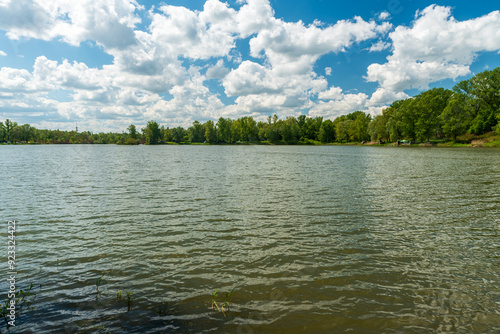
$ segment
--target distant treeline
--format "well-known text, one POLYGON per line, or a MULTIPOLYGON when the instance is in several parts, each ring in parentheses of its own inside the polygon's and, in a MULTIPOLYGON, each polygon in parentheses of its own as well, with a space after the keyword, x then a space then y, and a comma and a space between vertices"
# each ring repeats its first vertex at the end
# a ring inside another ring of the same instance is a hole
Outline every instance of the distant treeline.
POLYGON ((221 117, 217 122, 209 120, 204 123, 196 121, 187 129, 182 127, 166 128, 155 121, 151 121, 139 132, 134 124, 130 125, 125 133, 99 133, 36 129, 28 124, 20 125, 7 119, 4 123, 0 122, 0 142, 25 143, 31 142, 46 143, 154 144, 169 143, 208 143, 212 144, 259 143, 305 144, 316 143, 379 141, 395 142, 399 140, 424 141, 449 139, 456 141, 458 135, 469 134, 480 135, 487 132, 496 131, 500 135, 500 67, 493 70, 481 72, 470 79, 459 82, 451 90, 440 88, 431 89, 411 98, 395 101, 379 115, 372 118, 369 114, 359 111, 338 117, 333 121, 319 117, 312 118, 305 115, 297 117, 290 116, 285 119, 279 119, 276 115, 267 117, 267 122, 257 122, 251 117, 242 117, 235 120, 221 117))

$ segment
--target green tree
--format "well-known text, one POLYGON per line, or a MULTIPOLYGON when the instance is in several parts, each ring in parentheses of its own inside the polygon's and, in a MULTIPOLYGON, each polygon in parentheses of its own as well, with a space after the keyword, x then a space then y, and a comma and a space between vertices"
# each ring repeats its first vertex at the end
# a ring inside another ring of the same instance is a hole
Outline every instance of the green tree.
POLYGON ((233 120, 231 123, 231 137, 232 143, 238 142, 242 140, 241 138, 242 130, 242 125, 239 118, 238 120, 233 120))
POLYGON ((173 140, 173 129, 171 129, 168 127, 162 129, 162 137, 163 141, 168 142, 172 142, 173 140))
POLYGON ((456 141, 457 136, 465 133, 469 129, 472 119, 472 117, 468 107, 466 97, 461 94, 454 94, 450 99, 447 105, 441 114, 441 117, 443 125, 443 130, 444 134, 448 136, 452 136, 454 141, 456 141))
POLYGON ((13 125, 12 129, 10 133, 11 140, 15 142, 27 142, 29 141, 33 138, 35 129, 28 124, 26 124, 19 126, 15 123, 13 123, 13 125))
POLYGON ((334 124, 331 120, 327 119, 322 124, 320 128, 319 135, 318 134, 319 140, 323 143, 329 143, 334 141, 335 139, 335 128, 334 124))
POLYGON ((455 93, 463 95, 467 101, 468 108, 473 118, 470 125, 469 132, 477 134, 481 134, 488 131, 491 131, 498 122, 497 115, 500 111, 500 68, 495 68, 494 70, 481 72, 470 79, 459 82, 453 89, 455 93))
POLYGON ((231 120, 229 119, 225 119, 222 117, 220 117, 217 123, 217 130, 218 140, 227 143, 231 143, 232 141, 231 128, 231 120))
POLYGON ((202 124, 198 121, 194 121, 192 126, 188 129, 191 143, 192 142, 201 143, 204 141, 205 135, 205 129, 202 124))
POLYGON ((307 115, 300 115, 297 119, 297 124, 299 128, 299 138, 302 142, 306 137, 307 130, 306 123, 307 115))
POLYGON ((12 122, 8 119, 6 119, 5 122, 5 140, 8 141, 12 141, 12 131, 17 127, 17 123, 16 122, 12 122))
POLYGON ((250 116, 246 116, 239 119, 238 120, 240 127, 239 132, 240 130, 240 140, 245 141, 252 142, 258 139, 258 129, 257 124, 254 119, 250 116))
POLYGON ((274 143, 279 141, 280 140, 280 136, 278 120, 278 117, 275 113, 272 117, 268 115, 268 125, 266 129, 266 136, 267 140, 274 143))
POLYGON ((452 93, 452 91, 442 88, 434 88, 418 95, 412 100, 411 107, 416 115, 415 132, 416 136, 422 141, 425 140, 429 141, 431 137, 436 135, 441 130, 442 119, 440 116, 447 105, 452 93))
POLYGON ((257 123, 258 131, 258 140, 261 141, 265 141, 267 140, 266 133, 268 125, 267 123, 260 121, 257 123))
POLYGON ((205 141, 207 141, 209 143, 216 143, 217 141, 217 137, 216 128, 214 123, 212 120, 208 120, 204 125, 205 129, 205 141))
POLYGON ((369 139, 368 126, 371 120, 371 116, 362 112, 356 112, 356 118, 350 123, 348 132, 350 137, 351 141, 359 142, 364 141, 369 139))
POLYGON ((5 127, 3 123, 4 122, 0 122, 0 142, 6 141, 5 140, 5 135, 6 135, 5 131, 5 127))
POLYGON ((498 122, 496 126, 496 132, 499 136, 500 134, 500 110, 497 114, 497 118, 498 122))
POLYGON ((179 126, 173 129, 172 130, 172 138, 173 142, 180 143, 185 141, 185 138, 187 134, 187 131, 183 128, 179 126))
POLYGON ((307 139, 314 140, 318 140, 319 131, 323 121, 323 117, 317 117, 313 118, 308 118, 306 119, 305 130, 306 128, 305 136, 307 139))
POLYGON ((412 105, 412 100, 410 97, 409 99, 399 100, 393 102, 388 109, 389 118, 386 124, 386 127, 390 137, 391 141, 396 141, 400 139, 404 138, 416 140, 415 125, 417 121, 417 117, 414 109, 412 105))
POLYGON ((152 120, 147 123, 146 128, 143 129, 144 134, 146 141, 147 144, 153 144, 151 145, 158 144, 158 143, 161 137, 161 133, 159 124, 155 121, 152 120))
POLYGON ((399 113, 401 117, 401 121, 400 126, 401 124, 402 133, 404 137, 411 140, 416 141, 416 124, 418 119, 418 115, 416 114, 416 110, 413 105, 413 101, 411 98, 409 99, 399 101, 397 109, 397 113, 399 113))
POLYGON ((345 116, 341 116, 336 119, 335 126, 335 135, 338 141, 342 142, 346 141, 346 143, 349 139, 349 131, 351 124, 353 121, 351 119, 347 119, 345 116))
POLYGON ((129 138, 133 139, 137 139, 137 130, 135 125, 133 124, 131 124, 127 129, 129 133, 129 138))
POLYGON ((283 142, 288 143, 296 143, 299 138, 300 130, 296 120, 293 116, 289 116, 284 120, 280 122, 280 126, 279 126, 281 138, 282 138, 283 142))
POLYGON ((390 141, 396 141, 402 138, 402 125, 401 127, 402 122, 402 118, 400 113, 391 105, 390 107, 386 109, 386 111, 389 116, 386 123, 386 130, 389 136, 390 141))
POLYGON ((389 134, 387 130, 387 123, 389 119, 389 113, 387 108, 383 110, 381 115, 375 116, 369 124, 368 131, 370 135, 372 141, 389 140, 389 134))

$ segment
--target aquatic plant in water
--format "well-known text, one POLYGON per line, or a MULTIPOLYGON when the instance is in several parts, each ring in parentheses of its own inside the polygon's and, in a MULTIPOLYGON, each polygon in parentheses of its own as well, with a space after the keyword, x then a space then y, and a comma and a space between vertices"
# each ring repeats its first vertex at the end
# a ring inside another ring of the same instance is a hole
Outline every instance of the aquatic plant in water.
POLYGON ((212 295, 212 308, 214 311, 216 310, 220 312, 226 317, 226 313, 229 309, 230 304, 229 299, 233 291, 235 290, 236 286, 231 290, 231 291, 227 293, 223 301, 222 302, 218 301, 217 302, 218 292, 218 288, 212 295))
POLYGON ((105 274, 102 275, 102 276, 96 279, 96 284, 95 282, 96 288, 96 299, 98 299, 98 297, 101 293, 101 291, 99 291, 99 286, 100 286, 102 282, 102 278, 103 278, 105 274))
POLYGON ((131 291, 127 291, 127 302, 128 310, 126 311, 130 311, 131 307, 131 293, 132 295, 131 291))
MULTIPOLYGON (((5 299, 1 306, 0 313, 4 319, 4 320, 9 328, 9 316, 11 313, 11 300, 15 300, 14 301, 16 316, 25 308, 30 308, 33 301, 36 298, 37 294, 36 292, 32 292, 34 284, 30 282, 26 290, 21 289, 15 293, 15 295, 11 298, 5 299)), ((41 288, 41 284, 39 288, 41 288)))

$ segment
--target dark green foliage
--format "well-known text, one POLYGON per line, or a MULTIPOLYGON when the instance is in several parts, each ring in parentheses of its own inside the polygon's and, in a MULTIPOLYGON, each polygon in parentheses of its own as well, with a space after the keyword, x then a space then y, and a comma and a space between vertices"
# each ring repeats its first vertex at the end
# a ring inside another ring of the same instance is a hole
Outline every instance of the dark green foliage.
POLYGON ((341 142, 349 142, 347 141, 360 142, 369 140, 370 136, 368 130, 371 116, 360 111, 357 111, 352 113, 338 117, 334 120, 333 124, 335 131, 335 137, 337 141, 341 142))
POLYGON ((465 96, 461 94, 454 94, 450 99, 447 105, 444 109, 441 115, 441 119, 443 126, 443 131, 446 136, 453 137, 453 140, 456 141, 457 136, 465 133, 469 128, 472 121, 472 116, 468 107, 467 100, 465 96))
POLYGON ((17 127, 17 123, 13 122, 12 122, 8 119, 6 119, 5 122, 5 141, 12 141, 12 132, 13 128, 17 127))
POLYGON ((233 131, 236 140, 247 142, 253 142, 258 140, 259 134, 259 130, 255 121, 252 117, 247 116, 240 118, 233 122, 233 131))
POLYGON ((197 143, 201 143, 204 141, 205 135, 205 129, 201 123, 197 121, 194 121, 192 126, 188 129, 189 133, 189 138, 191 142, 197 143))
POLYGON ((369 140, 370 137, 368 131, 368 127, 371 120, 371 116, 362 112, 355 112, 356 117, 351 123, 348 131, 350 140, 354 142, 360 142, 369 140))
POLYGON ((441 130, 442 120, 440 116, 447 105, 452 93, 452 91, 441 88, 435 88, 417 95, 410 105, 416 115, 415 132, 418 139, 422 141, 429 141, 431 137, 436 137, 441 130))
POLYGON ((351 124, 353 121, 345 116, 341 116, 341 117, 336 118, 334 122, 336 139, 341 143, 350 141, 349 140, 349 131, 351 124))
POLYGON ((500 67, 494 70, 480 73, 470 79, 462 81, 455 85, 452 91, 441 88, 435 88, 408 99, 396 101, 370 124, 370 132, 372 139, 382 139, 387 135, 392 142, 402 139, 428 141, 432 138, 440 138, 443 134, 456 140, 457 136, 467 132, 479 135, 496 129, 500 133, 497 125, 500 117, 500 67))
POLYGON ((292 116, 291 117, 287 117, 286 120, 280 120, 279 123, 279 131, 281 135, 281 138, 283 142, 289 144, 298 142, 300 130, 297 123, 296 119, 292 116))
POLYGON ((231 122, 233 122, 229 119, 224 119, 222 116, 218 121, 216 125, 217 126, 217 130, 218 140, 221 142, 228 143, 232 143, 231 122))
POLYGON ((268 124, 266 132, 266 136, 267 140, 274 143, 279 141, 280 136, 279 131, 278 121, 278 117, 275 113, 273 116, 274 117, 268 116, 268 124))
POLYGON ((500 112, 500 67, 493 70, 481 72, 470 79, 458 83, 453 89, 455 93, 464 96, 466 109, 470 112, 472 119, 468 132, 476 134, 481 134, 492 130, 498 122, 497 114, 500 112))
POLYGON ((322 124, 323 118, 324 117, 317 117, 313 118, 308 118, 306 119, 305 130, 305 138, 313 140, 317 140, 318 138, 320 128, 322 124))
POLYGON ((496 116, 498 122, 496 126, 496 132, 499 136, 500 134, 500 111, 499 111, 496 116))
POLYGON ((386 108, 381 115, 376 115, 373 119, 369 124, 368 131, 372 141, 381 141, 379 140, 388 141, 389 139, 389 133, 386 125, 389 118, 389 108, 386 108))
POLYGON ((138 136, 137 131, 135 125, 131 124, 127 129, 129 132, 129 138, 133 139, 137 139, 137 134, 138 136))
POLYGON ((184 128, 180 127, 175 127, 177 128, 172 129, 172 141, 178 143, 184 142, 185 141, 185 137, 187 137, 187 132, 184 128))
POLYGON ((334 123, 330 120, 326 119, 322 124, 319 132, 318 139, 323 143, 330 143, 334 141, 335 139, 335 128, 334 123))
POLYGON ((209 143, 216 143, 217 141, 217 135, 215 125, 213 121, 209 120, 204 124, 205 130, 205 141, 209 143))
POLYGON ((166 129, 163 125, 161 128, 162 138, 163 142, 172 142, 173 140, 173 130, 168 127, 166 129))
POLYGON ((161 133, 159 124, 155 121, 149 121, 144 129, 142 130, 147 144, 153 144, 151 145, 158 144, 159 142, 161 137, 161 133))

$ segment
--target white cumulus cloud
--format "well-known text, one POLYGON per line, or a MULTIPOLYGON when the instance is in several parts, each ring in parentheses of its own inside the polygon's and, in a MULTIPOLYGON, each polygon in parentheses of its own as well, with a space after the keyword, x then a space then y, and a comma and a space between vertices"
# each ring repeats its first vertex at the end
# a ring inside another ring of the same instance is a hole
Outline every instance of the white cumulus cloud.
POLYGON ((14 40, 23 37, 47 40, 61 38, 69 44, 77 46, 83 41, 92 40, 108 48, 122 48, 134 43, 134 26, 141 21, 135 13, 136 10, 141 8, 135 0, 104 0, 100 1, 86 0, 77 1, 59 0, 11 0, 4 1, 0 13, 0 29, 7 31, 7 36, 14 40))
POLYGON ((221 116, 239 117, 245 115, 260 118, 272 113, 284 116, 305 113, 314 116, 334 117, 357 110, 375 113, 394 100, 409 97, 404 91, 411 88, 424 89, 432 82, 449 78, 455 79, 470 73, 470 67, 480 52, 487 51, 500 52, 500 11, 465 21, 455 20, 449 7, 433 5, 418 12, 410 25, 394 27, 389 21, 390 13, 382 12, 369 21, 357 16, 335 22, 289 22, 276 16, 269 0, 238 0, 236 5, 219 0, 205 0, 202 10, 193 10, 181 5, 173 6, 167 2, 147 9, 135 0, 72 1, 68 0, 0 0, 0 28, 11 41, 33 39, 63 43, 77 47, 86 42, 112 57, 112 62, 93 67, 80 58, 76 61, 57 58, 50 59, 41 53, 33 63, 20 68, 0 67, 0 108, 21 114, 35 116, 46 113, 52 124, 59 124, 74 118, 89 126, 126 128, 132 120, 143 124, 150 119, 167 122, 170 126, 179 125, 187 126, 194 120, 216 119, 221 116), (365 80, 379 84, 371 93, 350 94, 337 87, 341 81, 332 70, 333 64, 317 61, 327 54, 349 52, 354 48, 364 57, 385 50, 390 53, 385 63, 368 65, 365 80), (225 93, 213 93, 217 83, 222 85, 225 93), (236 101, 232 104, 222 103, 232 98, 236 101), (65 96, 57 102, 56 96, 65 96))
POLYGON ((378 42, 374 44, 368 49, 370 53, 371 52, 377 52, 385 50, 391 47, 391 44, 383 41, 378 41, 378 42))
POLYGON ((449 78, 454 79, 470 73, 470 67, 479 51, 496 51, 500 49, 500 11, 495 11, 481 17, 465 21, 458 21, 452 16, 450 7, 432 5, 417 13, 415 20, 410 27, 399 26, 388 36, 392 41, 393 52, 387 59, 387 64, 373 64, 368 67, 366 79, 371 82, 378 82, 382 88, 397 92, 412 88, 424 89, 428 88, 429 83, 449 78))

